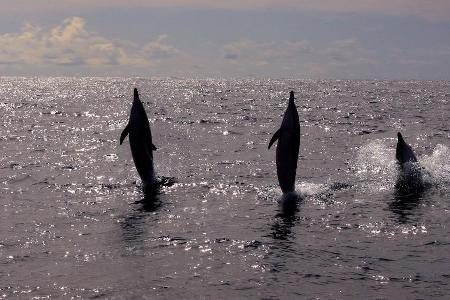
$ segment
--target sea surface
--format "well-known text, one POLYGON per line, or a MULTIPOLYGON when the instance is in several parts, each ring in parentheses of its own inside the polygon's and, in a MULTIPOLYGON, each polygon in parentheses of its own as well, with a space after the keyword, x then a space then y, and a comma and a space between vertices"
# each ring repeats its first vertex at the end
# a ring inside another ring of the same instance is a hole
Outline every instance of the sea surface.
POLYGON ((450 295, 450 81, 436 81, 200 80, 125 78, 0 78, 0 299, 108 298, 113 299, 447 299, 450 295), (162 188, 157 200, 145 203, 127 139, 119 146, 119 137, 128 120, 134 86, 138 89, 150 121, 153 136, 155 167, 159 176, 174 177, 177 183, 162 188), (267 149, 270 137, 279 128, 291 89, 295 92, 301 125, 301 141, 296 186, 301 198, 296 210, 283 211, 278 203, 281 196, 275 168, 275 148, 267 149), (421 194, 400 195, 395 186, 398 172, 395 160, 396 135, 399 130, 414 149, 422 167, 426 188, 421 194))

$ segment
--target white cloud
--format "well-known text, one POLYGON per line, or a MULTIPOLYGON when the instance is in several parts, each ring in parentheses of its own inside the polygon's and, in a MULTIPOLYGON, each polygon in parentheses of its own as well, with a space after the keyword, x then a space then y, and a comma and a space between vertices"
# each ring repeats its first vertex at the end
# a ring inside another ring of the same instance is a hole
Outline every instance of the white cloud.
POLYGON ((62 66, 66 65, 89 66, 121 65, 126 66, 149 66, 159 61, 178 55, 180 51, 166 43, 168 37, 164 35, 160 36, 141 47, 130 45, 125 46, 101 36, 86 29, 86 23, 84 19, 79 17, 72 17, 67 19, 59 26, 46 30, 30 24, 26 24, 19 33, 9 33, 0 35, 0 64, 17 65, 44 65, 62 66))
POLYGON ((25 24, 22 29, 12 33, 0 34, 0 74, 17 75, 69 75, 124 76, 141 75, 206 77, 243 76, 260 76, 302 78, 402 78, 448 78, 450 51, 448 45, 431 46, 424 43, 422 48, 413 47, 407 48, 394 45, 387 45, 381 49, 362 44, 357 38, 351 38, 328 41, 324 39, 273 41, 269 35, 266 40, 239 39, 224 45, 213 41, 198 45, 187 47, 189 53, 183 52, 171 44, 169 36, 162 34, 140 44, 107 38, 91 30, 83 18, 72 17, 51 28, 44 28, 30 24, 25 24))

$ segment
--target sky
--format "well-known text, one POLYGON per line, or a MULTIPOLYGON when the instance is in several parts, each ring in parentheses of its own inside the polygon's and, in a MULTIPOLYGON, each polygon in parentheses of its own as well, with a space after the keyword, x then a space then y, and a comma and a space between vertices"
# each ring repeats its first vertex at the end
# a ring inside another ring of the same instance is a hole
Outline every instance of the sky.
POLYGON ((0 76, 125 76, 199 78, 246 78, 351 79, 450 80, 450 0, 227 0, 173 0, 0 0, 0 76))

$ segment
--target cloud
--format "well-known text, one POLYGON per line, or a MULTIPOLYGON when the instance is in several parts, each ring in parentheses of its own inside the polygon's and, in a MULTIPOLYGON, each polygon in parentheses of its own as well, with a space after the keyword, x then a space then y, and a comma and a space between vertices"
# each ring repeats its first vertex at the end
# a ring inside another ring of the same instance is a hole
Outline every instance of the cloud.
MULTIPOLYGON (((320 38, 283 40, 282 35, 273 36, 272 32, 263 37, 259 35, 258 39, 238 38, 226 44, 222 42, 223 36, 193 43, 179 42, 179 37, 175 41, 184 45, 183 52, 170 43, 177 33, 172 33, 170 37, 164 34, 156 35, 151 40, 133 43, 120 38, 117 34, 117 40, 106 37, 92 30, 82 17, 70 17, 56 26, 42 27, 26 23, 20 30, 0 35, 0 73, 11 75, 40 75, 153 76, 209 77, 260 76, 299 78, 421 78, 444 79, 449 78, 450 48, 446 42, 438 43, 415 41, 412 46, 394 42, 379 45, 378 40, 368 42, 364 36, 354 36, 348 32, 336 35, 342 37, 330 40, 329 35, 320 38)), ((233 34, 241 36, 245 30, 233 34)))
POLYGON ((179 50, 173 46, 164 43, 168 39, 168 35, 159 35, 155 41, 151 41, 144 45, 143 49, 144 55, 146 55, 149 59, 158 61, 170 58, 182 54, 179 50))
POLYGON ((73 17, 64 20, 62 24, 53 28, 46 30, 31 24, 26 24, 19 33, 9 33, 0 35, 0 64, 16 65, 43 65, 66 66, 74 65, 79 66, 99 66, 112 65, 149 66, 156 62, 173 57, 181 53, 174 47, 166 44, 167 36, 162 35, 140 47, 132 45, 122 45, 99 35, 86 29, 86 21, 79 17, 73 17))
POLYGON ((312 50, 308 42, 304 41, 297 41, 293 42, 289 41, 278 42, 259 42, 247 39, 242 39, 238 41, 229 43, 223 46, 224 58, 232 62, 243 61, 257 65, 266 65, 269 63, 282 63, 288 60, 294 59, 301 55, 309 54, 312 50))
POLYGON ((242 70, 247 69, 257 73, 264 73, 268 74, 273 73, 304 77, 334 77, 337 72, 340 76, 355 77, 354 70, 363 70, 370 73, 370 68, 378 63, 375 53, 362 46, 358 40, 354 39, 346 39, 331 41, 324 44, 313 44, 305 40, 298 41, 262 42, 246 39, 242 39, 223 46, 223 57, 225 61, 237 66, 242 70))
POLYGON ((235 61, 239 59, 247 49, 250 49, 254 51, 255 49, 259 47, 259 45, 253 41, 244 39, 239 41, 234 42, 224 45, 224 52, 225 50, 224 58, 231 61, 235 61))
POLYGON ((417 48, 409 48, 387 47, 381 51, 363 44, 356 37, 325 42, 312 42, 303 40, 297 41, 287 41, 273 42, 242 39, 222 46, 223 56, 223 61, 233 67, 233 70, 245 76, 253 76, 253 74, 281 77, 300 78, 331 78, 350 79, 373 78, 388 78, 392 79, 407 78, 425 79, 423 78, 442 79, 449 78, 450 56, 450 46, 438 46, 431 48, 427 45, 417 48))
POLYGON ((318 49, 318 53, 319 53, 324 57, 328 58, 331 63, 342 65, 357 64, 369 64, 376 63, 374 59, 373 60, 374 53, 362 46, 358 40, 354 39, 344 39, 331 42, 328 46, 323 49, 318 49))
MULTIPOLYGON (((75 8, 79 10, 85 10, 102 9, 116 7, 152 8, 157 7, 187 7, 213 9, 242 10, 273 9, 292 9, 306 11, 314 11, 348 13, 378 13, 397 16, 414 16, 435 21, 450 21, 450 1, 446 0, 280 0, 276 1, 272 0, 234 0, 222 1, 200 0, 174 0, 170 1, 162 0, 129 0, 127 1, 119 0, 35 0, 31 1, 27 0, 8 1, 8 3, 2 5, 2 12, 5 13, 69 11, 75 8)), ((0 6, 2 1, 5 2, 8 0, 0 0, 0 6)))

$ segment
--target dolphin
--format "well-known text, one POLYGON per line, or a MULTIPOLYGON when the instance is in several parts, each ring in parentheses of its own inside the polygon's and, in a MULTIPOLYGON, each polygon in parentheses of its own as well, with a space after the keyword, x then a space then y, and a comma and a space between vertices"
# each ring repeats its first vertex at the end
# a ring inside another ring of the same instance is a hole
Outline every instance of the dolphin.
POLYGON ((137 89, 135 87, 134 92, 134 98, 130 113, 129 121, 128 123, 122 132, 120 138, 120 144, 122 144, 127 135, 129 135, 129 139, 131 151, 134 163, 143 183, 143 188, 144 194, 149 193, 155 189, 157 183, 153 161, 153 151, 158 149, 153 145, 151 131, 147 115, 141 101, 140 101, 137 89))
POLYGON ((270 148, 274 142, 278 140, 276 152, 276 159, 277 173, 279 184, 283 193, 283 194, 292 193, 295 191, 295 180, 298 158, 300 142, 300 128, 298 112, 294 102, 294 92, 291 90, 287 109, 286 109, 281 126, 272 137, 267 148, 270 148))
POLYGON ((405 141, 401 133, 399 131, 397 135, 398 140, 396 148, 396 159, 400 168, 400 175, 396 186, 403 190, 412 191, 418 190, 422 188, 423 184, 422 175, 420 170, 420 166, 418 165, 418 161, 411 147, 405 141))

